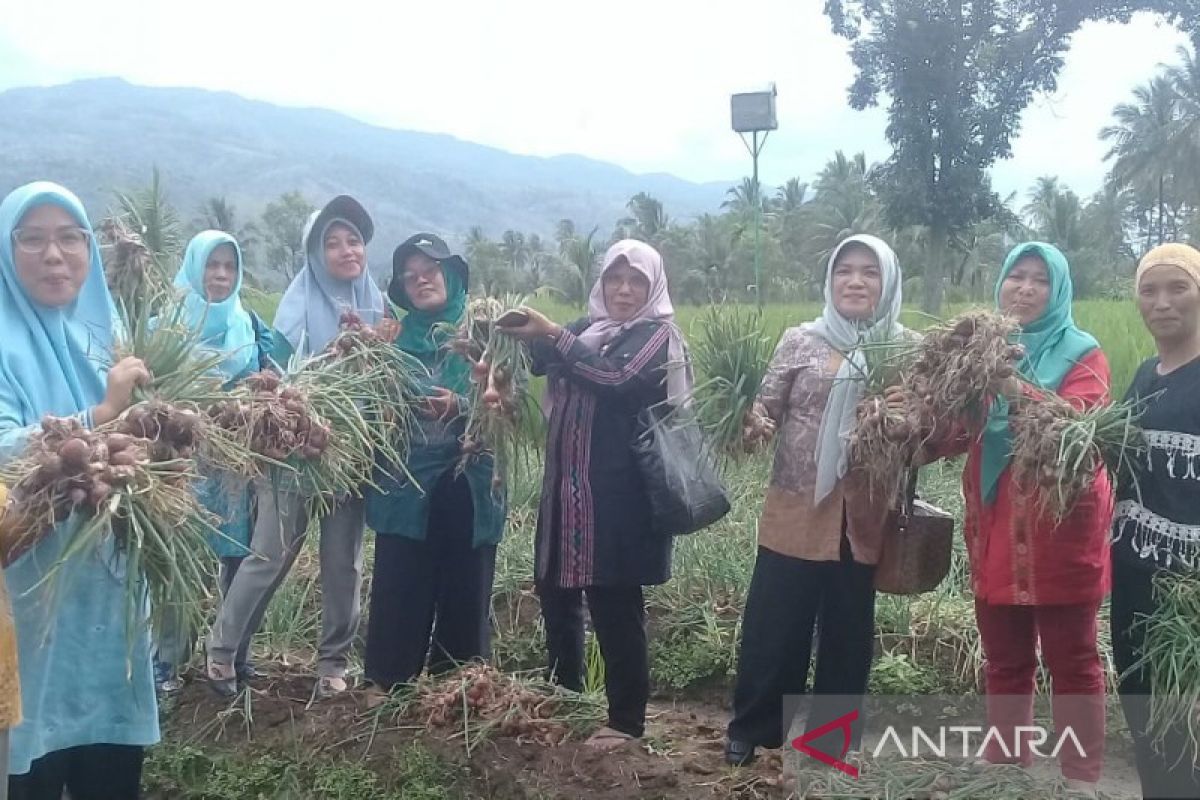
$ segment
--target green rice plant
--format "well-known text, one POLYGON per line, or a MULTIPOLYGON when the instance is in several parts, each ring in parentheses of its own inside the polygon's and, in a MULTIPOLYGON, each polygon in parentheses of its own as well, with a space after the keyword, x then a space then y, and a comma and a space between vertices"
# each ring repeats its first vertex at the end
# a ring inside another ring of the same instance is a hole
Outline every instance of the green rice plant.
POLYGON ((694 391, 695 410, 700 421, 714 445, 727 455, 739 455, 747 452, 749 443, 744 433, 747 414, 752 408, 769 364, 779 331, 766 329, 761 314, 747 307, 732 305, 710 306, 694 323, 689 334, 693 364, 700 380, 694 391))
POLYGON ((597 694, 604 691, 605 683, 605 662, 601 652, 598 640, 594 632, 588 631, 585 643, 585 670, 583 692, 590 694, 597 694))

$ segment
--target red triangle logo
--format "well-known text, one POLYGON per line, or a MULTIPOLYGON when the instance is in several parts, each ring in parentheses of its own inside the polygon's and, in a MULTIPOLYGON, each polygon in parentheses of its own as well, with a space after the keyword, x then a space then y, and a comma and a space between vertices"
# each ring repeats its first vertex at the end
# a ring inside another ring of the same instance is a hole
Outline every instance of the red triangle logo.
POLYGON ((843 734, 843 743, 840 756, 844 757, 849 750, 851 738, 851 725, 859 718, 859 711, 855 709, 792 740, 791 744, 794 749, 822 763, 835 768, 855 779, 859 776, 859 769, 812 747, 809 743, 822 737, 835 730, 840 729, 843 734))

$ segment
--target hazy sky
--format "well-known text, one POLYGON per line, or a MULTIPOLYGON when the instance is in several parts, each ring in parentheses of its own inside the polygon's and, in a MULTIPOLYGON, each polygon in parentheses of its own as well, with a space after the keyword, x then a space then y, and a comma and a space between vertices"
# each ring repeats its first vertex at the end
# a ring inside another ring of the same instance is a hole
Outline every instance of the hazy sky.
MULTIPOLYGON (((0 87, 58 83, 77 78, 116 75, 141 84, 219 89, 286 105, 328 107, 380 125, 445 133, 516 152, 544 155, 575 153, 614 162, 638 172, 670 172, 692 180, 735 180, 749 172, 749 156, 729 125, 729 94, 777 82, 780 130, 770 136, 761 164, 763 181, 778 184, 790 176, 811 177, 835 149, 864 150, 871 161, 887 157, 882 111, 853 112, 845 100, 852 73, 845 42, 831 35, 821 0, 744 0, 711 4, 677 0, 444 0, 440 3, 340 0, 336 3, 210 0, 200 6, 161 0, 25 2, 5 2, 0 39, 0 87)), ((1013 159, 995 168, 996 186, 1004 193, 1026 189, 1038 175, 1057 174, 1083 194, 1096 190, 1102 178, 1105 147, 1096 136, 1115 106, 1162 63, 1172 61, 1185 36, 1147 15, 1128 26, 1089 25, 1076 36, 1055 96, 1039 98, 1026 114, 1013 159)))

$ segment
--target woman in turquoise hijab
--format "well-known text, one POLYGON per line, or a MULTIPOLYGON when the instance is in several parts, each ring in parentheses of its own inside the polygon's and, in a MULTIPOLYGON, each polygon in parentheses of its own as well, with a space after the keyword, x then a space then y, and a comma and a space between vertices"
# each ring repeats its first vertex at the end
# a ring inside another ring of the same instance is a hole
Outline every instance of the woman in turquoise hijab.
MULTIPOLYGON (((1081 743, 1085 757, 1072 745, 1060 749, 1062 775, 1077 789, 1091 790, 1101 774, 1104 739, 1105 681, 1097 644, 1099 606, 1109 588, 1108 530, 1112 512, 1111 487, 1105 471, 1100 469, 1091 488, 1059 523, 1036 507, 1032 493, 1015 483, 1011 471, 1010 403, 1002 397, 994 402, 982 434, 938 454, 968 450, 962 483, 966 508, 964 528, 977 621, 985 657, 985 675, 989 720, 1007 739, 1007 753, 992 739, 985 754, 990 762, 1029 762, 1029 746, 1015 750, 1015 728, 1031 725, 1039 648, 1053 683, 1055 729, 1062 731, 1069 724, 1081 743)), ((1109 366, 1095 339, 1075 325, 1072 312, 1072 283, 1067 259, 1054 245, 1030 241, 1014 248, 1005 260, 995 289, 996 306, 1020 322, 1018 338, 1026 353, 1018 368, 1024 381, 1014 381, 1008 396, 1053 393, 1080 408, 1106 403, 1109 396, 1109 366)))
MULTIPOLYGON (((5 570, 17 631, 24 721, 12 730, 8 786, 13 798, 56 798, 66 790, 78 798, 95 797, 100 785, 113 800, 138 798, 144 749, 159 739, 148 629, 135 630, 132 647, 126 626, 125 564, 108 539, 94 550, 73 554, 52 591, 39 582, 60 558, 79 519, 72 517, 58 526, 5 570)), ((130 405, 134 387, 150 380, 144 364, 131 357, 112 364, 112 348, 117 317, 106 285, 99 250, 83 205, 71 192, 55 184, 40 181, 17 188, 0 203, 0 316, 6 327, 0 342, 0 460, 18 457, 46 414, 77 418, 90 427, 112 420, 130 405)))
MULTIPOLYGON (((243 307, 240 296, 245 273, 242 253, 236 239, 223 231, 207 230, 194 235, 188 245, 173 285, 182 293, 183 322, 200 333, 201 346, 226 355, 218 368, 231 386, 257 370, 275 368, 271 355, 276 341, 270 328, 253 312, 243 307)), ((223 472, 200 482, 196 491, 203 505, 220 519, 220 535, 210 535, 210 543, 220 562, 218 584, 224 597, 245 556, 249 555, 252 498, 247 483, 223 472)), ((177 628, 160 631, 155 668, 156 683, 160 691, 171 692, 178 688, 177 670, 191 655, 195 633, 177 628)), ((250 634, 246 634, 237 651, 234 665, 238 680, 246 682, 257 675, 249 659, 250 634)))
POLYGON ((493 489, 494 459, 487 450, 471 457, 461 475, 458 470, 463 455, 460 438, 465 431, 466 398, 470 391, 470 363, 445 347, 462 318, 468 299, 469 266, 438 237, 428 233, 415 235, 395 249, 389 299, 407 312, 395 346, 421 360, 433 375, 424 415, 413 438, 407 467, 415 483, 397 477, 386 464, 375 478, 381 489, 368 493, 367 522, 377 533, 365 659, 365 677, 383 692, 419 676, 428 661, 435 671, 490 655, 490 603, 497 545, 501 538, 507 509, 503 487, 493 489))

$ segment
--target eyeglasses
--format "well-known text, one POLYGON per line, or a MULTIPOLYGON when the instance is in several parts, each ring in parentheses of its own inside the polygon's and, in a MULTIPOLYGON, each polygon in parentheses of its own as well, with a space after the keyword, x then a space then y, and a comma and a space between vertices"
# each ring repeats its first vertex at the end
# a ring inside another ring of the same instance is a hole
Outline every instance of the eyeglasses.
POLYGON ((47 250, 52 241, 62 253, 76 255, 85 252, 88 247, 91 235, 86 229, 75 227, 63 227, 52 232, 38 228, 18 228, 13 231, 12 236, 15 246, 22 252, 33 255, 40 255, 47 250))
POLYGON ((403 283, 407 286, 416 286, 423 280, 433 283, 441 273, 441 266, 439 262, 436 267, 423 271, 403 272, 401 276, 403 283))

